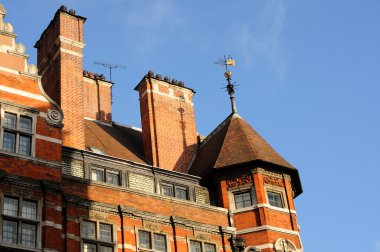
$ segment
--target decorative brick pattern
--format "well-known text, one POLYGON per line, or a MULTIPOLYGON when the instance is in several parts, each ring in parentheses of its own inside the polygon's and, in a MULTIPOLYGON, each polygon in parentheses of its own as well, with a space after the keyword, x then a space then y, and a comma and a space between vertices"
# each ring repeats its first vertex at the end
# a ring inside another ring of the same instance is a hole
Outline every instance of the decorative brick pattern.
POLYGON ((131 189, 135 189, 148 192, 154 192, 154 181, 153 177, 151 177, 139 174, 133 173, 129 173, 129 186, 131 189))
POLYGON ((210 199, 209 192, 206 188, 196 187, 195 188, 195 201, 199 203, 206 204, 210 204, 210 199))
POLYGON ((84 178, 84 173, 83 162, 76 160, 73 160, 69 161, 62 161, 63 164, 62 171, 63 174, 77 177, 84 178))

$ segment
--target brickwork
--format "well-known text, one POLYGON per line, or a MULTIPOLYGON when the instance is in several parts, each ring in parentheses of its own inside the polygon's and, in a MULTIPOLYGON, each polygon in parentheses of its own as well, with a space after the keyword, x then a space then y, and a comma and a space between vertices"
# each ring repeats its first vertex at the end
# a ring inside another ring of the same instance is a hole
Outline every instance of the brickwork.
POLYGON ((65 116, 63 122, 65 126, 62 132, 63 145, 80 149, 85 149, 84 138, 84 126, 83 122, 84 112, 83 82, 82 59, 82 49, 84 45, 83 32, 83 28, 84 18, 70 14, 64 11, 58 11, 55 16, 52 22, 44 32, 35 47, 38 49, 38 65, 42 78, 42 82, 48 94, 62 107, 65 116))
POLYGON ((101 80, 98 78, 93 78, 90 76, 88 77, 84 77, 84 102, 87 106, 84 106, 84 116, 89 118, 103 122, 110 123, 112 122, 111 101, 111 88, 112 84, 108 82, 101 80))
POLYGON ((84 178, 84 171, 83 162, 78 160, 73 160, 67 161, 69 160, 63 160, 62 163, 62 173, 66 175, 77 177, 84 178))
POLYGON ((166 169, 171 170, 186 172, 195 153, 197 141, 197 137, 192 99, 194 92, 187 88, 182 87, 178 85, 171 85, 164 81, 153 78, 144 78, 136 88, 139 92, 140 96, 140 106, 145 156, 152 161, 152 164, 166 169))
POLYGON ((130 188, 142 191, 154 193, 154 179, 151 177, 139 174, 133 173, 129 173, 129 177, 128 175, 129 180, 128 183, 130 188))
MULTIPOLYGON (((138 234, 142 231, 164 235, 171 252, 189 251, 190 241, 213 244, 218 252, 228 252, 237 251, 231 237, 243 238, 246 246, 256 247, 264 252, 277 250, 283 241, 303 252, 293 198, 302 192, 297 170, 270 148, 260 136, 238 115, 234 114, 206 140, 216 148, 204 148, 207 167, 200 167, 201 173, 192 173, 188 170, 198 146, 193 107, 193 91, 180 82, 149 72, 135 88, 139 93, 142 131, 112 123, 111 98, 111 83, 100 76, 82 70, 84 41, 83 32, 84 18, 62 6, 36 44, 38 52, 38 76, 36 67, 28 63, 24 45, 15 42, 16 35, 10 30, 1 30, 8 25, 3 21, 4 11, 0 3, 0 87, 0 164, 0 209, 5 209, 5 198, 17 199, 19 205, 25 201, 35 203, 37 216, 27 220, 35 227, 35 246, 29 250, 38 251, 75 252, 84 251, 84 242, 96 244, 98 252, 101 244, 112 246, 112 252, 141 251, 138 234), (86 121, 97 125, 90 139, 97 139, 102 134, 108 144, 117 146, 102 153, 86 150, 84 131, 84 117, 105 123, 86 121), (101 241, 97 237, 86 240, 83 221, 112 225, 112 242, 101 241), (19 144, 21 135, 30 137, 30 155, 19 151, 18 147, 11 149, 4 148, 4 131, 12 131, 17 139, 15 146, 19 144), (4 124, 5 112, 12 113, 18 118, 22 116, 31 118, 33 130, 26 130, 15 127, 10 128, 4 124), (222 148, 225 157, 211 164, 208 155, 222 148), (243 193, 251 197, 243 207, 237 205, 237 193, 243 193), (213 135, 228 139, 228 144, 219 145, 212 139, 213 135), (236 139, 241 143, 239 151, 233 155, 236 139), (232 132, 224 129, 223 125, 235 125, 232 132), (114 155, 115 149, 122 153, 131 152, 124 156, 114 155), (281 199, 276 201, 267 195, 275 195, 281 199), (249 145, 262 149, 256 152, 249 145), (247 136, 250 141, 239 141, 247 136), (63 126, 61 121, 63 109, 63 126)), ((0 251, 20 251, 26 248, 19 240, 11 244, 0 240, 0 251)), ((3 211, 0 217, 0 226, 4 226, 4 220, 15 219, 20 224, 26 222, 22 212, 9 216, 3 211)), ((0 232, 0 236, 4 235, 4 228, 0 232)))
POLYGON ((210 204, 210 200, 209 191, 205 188, 195 187, 195 201, 199 203, 208 204, 210 204))

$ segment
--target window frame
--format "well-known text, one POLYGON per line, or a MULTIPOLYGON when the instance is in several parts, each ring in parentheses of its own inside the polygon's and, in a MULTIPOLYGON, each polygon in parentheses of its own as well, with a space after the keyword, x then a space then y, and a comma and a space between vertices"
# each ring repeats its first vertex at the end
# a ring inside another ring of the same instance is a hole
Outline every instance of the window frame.
POLYGON ((219 251, 219 247, 218 243, 208 240, 202 240, 189 237, 191 238, 187 238, 188 250, 190 252, 191 252, 191 242, 199 242, 201 245, 201 252, 206 252, 205 248, 205 244, 215 245, 215 252, 217 252, 219 251))
POLYGON ((12 154, 20 155, 24 157, 35 157, 36 133, 36 127, 37 121, 38 111, 34 111, 31 109, 23 108, 18 106, 1 103, 0 116, 0 150, 6 152, 12 154), (15 151, 9 151, 4 149, 4 136, 5 132, 9 132, 15 135, 16 138, 15 143, 15 151), (20 154, 20 140, 22 136, 30 137, 30 155, 20 154), (7 113, 16 115, 16 128, 7 127, 5 124, 5 114, 7 113), (29 117, 31 120, 31 131, 26 131, 20 128, 21 117, 29 117))
POLYGON ((89 174, 90 180, 96 182, 100 182, 111 185, 116 186, 122 186, 122 175, 120 170, 117 170, 110 168, 98 165, 95 165, 91 164, 89 170, 89 174), (92 171, 94 170, 103 171, 103 179, 102 181, 98 180, 94 180, 92 177, 92 171), (117 174, 118 178, 118 182, 117 185, 113 183, 107 182, 108 174, 117 174))
POLYGON ((159 182, 159 194, 170 197, 176 198, 181 200, 185 200, 189 201, 190 199, 190 190, 189 186, 183 185, 184 184, 179 184, 164 180, 163 180, 159 182), (163 193, 163 186, 171 187, 172 191, 172 195, 167 195, 163 193), (178 197, 178 196, 177 192, 182 189, 186 191, 186 198, 184 198, 178 197))
POLYGON ((100 220, 95 220, 91 218, 86 218, 82 217, 80 220, 80 234, 81 252, 85 252, 85 247, 84 249, 85 244, 92 244, 96 246, 96 251, 99 252, 100 250, 100 246, 109 247, 111 247, 113 252, 117 251, 117 236, 116 223, 100 220), (105 241, 100 239, 100 225, 103 224, 111 226, 111 237, 112 241, 111 242, 105 241), (83 230, 85 221, 86 222, 95 224, 95 237, 94 239, 85 237, 83 230))
POLYGON ((267 184, 265 184, 264 188, 268 207, 275 210, 287 210, 288 208, 287 200, 285 190, 285 188, 267 184), (276 193, 280 195, 281 197, 282 207, 279 207, 270 205, 269 201, 268 192, 276 193))
POLYGON ((0 244, 7 247, 14 247, 19 248, 25 250, 35 250, 41 248, 41 242, 42 220, 42 201, 40 198, 16 195, 12 193, 2 193, 0 197, 0 244), (5 220, 17 222, 17 242, 13 243, 3 242, 3 235, 4 237, 3 230, 4 222, 5 220), (22 230, 23 224, 29 224, 35 226, 35 246, 33 247, 27 246, 22 244, 22 230), (17 216, 10 215, 4 214, 4 206, 5 198, 10 198, 17 199, 18 203, 17 210, 17 216), (22 209, 24 201, 34 202, 36 205, 36 218, 32 219, 22 216, 22 209))
POLYGON ((170 247, 170 243, 169 234, 164 232, 156 231, 152 231, 147 229, 141 228, 137 228, 136 237, 136 245, 137 251, 146 252, 144 251, 155 252, 161 252, 157 250, 156 251, 155 244, 154 235, 161 235, 165 237, 166 251, 164 252, 169 252, 171 251, 170 247), (150 241, 150 248, 144 248, 140 247, 140 237, 139 232, 145 232, 149 233, 150 241))
POLYGON ((255 188, 252 184, 251 184, 240 187, 232 188, 228 189, 228 193, 229 203, 230 209, 234 212, 239 212, 244 211, 255 208, 258 205, 257 200, 255 188), (235 195, 240 194, 246 193, 248 192, 250 193, 251 201, 251 205, 249 206, 244 207, 240 208, 236 208, 235 195))
POLYGON ((284 208, 284 204, 282 194, 279 192, 268 190, 266 192, 268 200, 268 204, 273 207, 282 208, 284 208), (279 197, 279 201, 278 203, 276 198, 275 200, 275 204, 280 203, 280 206, 274 205, 273 206, 270 202, 272 201, 269 199, 269 195, 271 194, 279 197))

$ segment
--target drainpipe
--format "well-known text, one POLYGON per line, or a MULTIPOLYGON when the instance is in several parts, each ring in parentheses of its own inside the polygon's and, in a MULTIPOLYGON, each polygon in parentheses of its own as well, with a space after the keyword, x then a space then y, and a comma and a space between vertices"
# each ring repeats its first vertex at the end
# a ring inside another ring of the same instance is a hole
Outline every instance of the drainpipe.
POLYGON ((67 252, 68 252, 67 247, 67 204, 66 200, 62 194, 62 207, 63 223, 63 233, 65 238, 64 239, 64 251, 67 252))
POLYGON ((223 252, 226 252, 225 243, 224 238, 224 234, 222 226, 219 226, 219 230, 221 235, 222 242, 223 252))
POLYGON ((123 214, 121 205, 118 205, 118 212, 120 217, 121 229, 122 246, 122 252, 125 252, 124 243, 125 245, 124 232, 124 227, 123 214))
POLYGON ((173 237, 175 252, 179 251, 178 250, 177 245, 176 230, 174 218, 175 217, 171 216, 170 219, 173 230, 173 237))

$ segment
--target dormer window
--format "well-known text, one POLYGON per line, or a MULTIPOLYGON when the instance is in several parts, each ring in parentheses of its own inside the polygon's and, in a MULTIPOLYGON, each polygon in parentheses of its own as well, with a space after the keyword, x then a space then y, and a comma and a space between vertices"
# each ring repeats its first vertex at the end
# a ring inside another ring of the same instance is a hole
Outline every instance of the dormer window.
POLYGON ((175 184, 168 182, 161 182, 160 184, 161 190, 161 194, 172 197, 176 197, 176 198, 188 200, 188 188, 185 186, 175 184))

